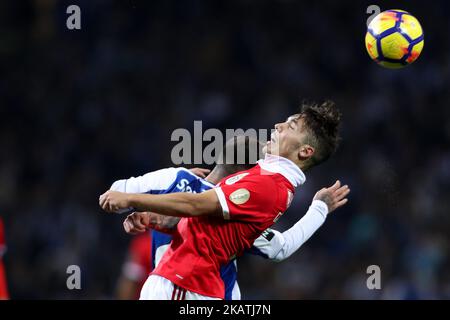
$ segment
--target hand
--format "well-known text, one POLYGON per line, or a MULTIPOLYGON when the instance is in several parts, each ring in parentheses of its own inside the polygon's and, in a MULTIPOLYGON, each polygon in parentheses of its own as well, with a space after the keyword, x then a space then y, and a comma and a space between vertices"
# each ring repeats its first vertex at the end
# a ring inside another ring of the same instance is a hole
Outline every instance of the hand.
POLYGON ((211 170, 203 168, 193 168, 189 170, 196 175, 202 178, 206 178, 206 177, 210 172, 211 170))
POLYGON ((144 232, 149 228, 150 222, 150 217, 148 213, 146 212, 135 212, 127 216, 123 223, 124 228, 127 233, 133 235, 144 232))
POLYGON ((350 190, 347 185, 341 186, 339 179, 334 185, 328 188, 323 188, 315 194, 313 200, 320 200, 326 203, 328 207, 328 213, 330 213, 336 209, 346 204, 349 200, 345 197, 349 194, 350 190))
POLYGON ((131 207, 129 203, 129 194, 115 191, 108 190, 103 194, 99 197, 99 204, 102 208, 104 210, 108 212, 116 212, 120 210, 121 209, 125 209, 131 207))

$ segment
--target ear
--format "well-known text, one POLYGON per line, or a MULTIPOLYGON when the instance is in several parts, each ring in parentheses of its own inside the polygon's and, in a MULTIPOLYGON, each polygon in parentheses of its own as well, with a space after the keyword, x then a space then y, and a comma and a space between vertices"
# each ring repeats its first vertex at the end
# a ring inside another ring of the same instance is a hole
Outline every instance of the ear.
POLYGON ((314 147, 310 146, 312 145, 305 144, 300 147, 298 154, 299 160, 305 161, 306 160, 310 158, 314 155, 315 151, 314 147))

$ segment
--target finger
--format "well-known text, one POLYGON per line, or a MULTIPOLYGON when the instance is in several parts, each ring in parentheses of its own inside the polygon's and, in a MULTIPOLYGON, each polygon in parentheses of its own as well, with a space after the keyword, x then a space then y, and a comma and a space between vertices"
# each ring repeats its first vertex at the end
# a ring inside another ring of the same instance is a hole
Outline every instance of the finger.
POLYGON ((150 215, 145 213, 141 215, 141 223, 147 228, 150 222, 150 215))
POLYGON ((102 207, 105 211, 110 212, 111 212, 110 204, 111 200, 109 195, 109 191, 107 191, 101 196, 102 198, 102 207))
POLYGON ((347 191, 343 193, 337 197, 334 198, 334 201, 337 202, 338 202, 347 197, 350 191, 351 190, 347 190, 347 191))
POLYGON ((112 203, 112 201, 108 196, 108 199, 106 203, 107 207, 107 212, 112 213, 114 213, 116 209, 115 210, 116 206, 112 203))
POLYGON ((146 222, 148 222, 145 215, 141 215, 139 220, 140 224, 141 225, 145 228, 147 228, 148 223, 146 222))
POLYGON ((131 235, 135 235, 139 233, 133 228, 130 228, 130 229, 127 233, 131 235))
POLYGON ((328 188, 329 190, 333 192, 338 189, 341 185, 341 183, 338 179, 335 183, 335 184, 328 188))
POLYGON ((146 230, 145 228, 141 228, 135 225, 133 221, 132 220, 127 218, 124 222, 124 226, 127 233, 133 234, 140 233, 144 232, 146 230))
POLYGON ((106 200, 102 201, 101 206, 104 211, 107 211, 108 209, 108 201, 105 199, 106 200))
POLYGON ((336 203, 335 208, 338 208, 344 205, 348 202, 348 199, 346 198, 336 203))
POLYGON ((206 176, 210 171, 209 169, 199 168, 193 168, 189 170, 194 173, 196 175, 202 177, 200 178, 205 178, 206 176))
POLYGON ((134 234, 138 233, 142 233, 146 231, 146 229, 144 228, 137 228, 135 225, 131 230, 134 234))
POLYGON ((209 169, 205 169, 199 168, 199 176, 203 178, 207 178, 206 177, 210 172, 210 170, 209 169))
POLYGON ((135 215, 133 218, 133 225, 135 228, 144 229, 145 229, 146 226, 141 222, 141 217, 139 215, 135 215))
POLYGON ((345 197, 350 191, 350 190, 347 185, 345 185, 334 192, 334 197, 340 200, 341 199, 345 197))
POLYGON ((102 194, 99 198, 99 203, 102 208, 103 208, 104 204, 106 200, 106 198, 105 194, 102 194))
POLYGON ((129 221, 125 220, 123 223, 123 226, 126 232, 129 233, 132 227, 129 221))

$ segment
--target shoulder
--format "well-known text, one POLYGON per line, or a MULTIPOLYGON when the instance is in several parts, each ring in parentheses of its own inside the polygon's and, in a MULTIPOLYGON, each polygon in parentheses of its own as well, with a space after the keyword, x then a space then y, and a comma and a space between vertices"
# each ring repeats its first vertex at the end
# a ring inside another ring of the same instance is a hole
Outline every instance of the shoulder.
POLYGON ((250 203, 258 202, 261 206, 272 207, 279 200, 279 190, 278 183, 272 175, 264 175, 245 172, 225 180, 221 187, 221 188, 232 202, 239 205, 245 203, 248 199, 250 203))
POLYGON ((176 183, 184 179, 190 181, 196 180, 199 179, 199 178, 187 169, 183 167, 170 167, 168 168, 162 169, 146 174, 150 177, 158 177, 162 183, 163 184, 171 184, 175 182, 176 183))
POLYGON ((242 178, 242 183, 253 187, 253 188, 261 190, 265 193, 278 191, 281 185, 279 179, 276 174, 268 174, 260 173, 258 174, 249 174, 242 178))
POLYGON ((207 190, 215 187, 215 185, 196 175, 191 171, 190 170, 183 167, 178 167, 180 168, 174 168, 176 171, 176 179, 177 183, 179 183, 181 188, 182 188, 187 185, 192 185, 193 188, 198 192, 202 191, 203 190, 207 190))
POLYGON ((177 176, 187 178, 194 180, 201 179, 201 178, 196 175, 188 169, 184 167, 179 167, 175 168, 171 168, 177 176))

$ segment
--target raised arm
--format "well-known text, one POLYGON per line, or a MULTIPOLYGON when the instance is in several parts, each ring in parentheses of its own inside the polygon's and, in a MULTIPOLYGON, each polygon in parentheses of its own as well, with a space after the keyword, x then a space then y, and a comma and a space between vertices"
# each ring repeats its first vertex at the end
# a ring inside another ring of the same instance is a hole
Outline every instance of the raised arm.
POLYGON ((126 179, 117 180, 111 185, 110 190, 128 193, 143 193, 162 190, 166 189, 176 181, 177 173, 183 168, 166 168, 147 173, 141 176, 133 177, 126 179))
POLYGON ((217 194, 214 190, 209 190, 203 193, 195 194, 181 192, 169 194, 156 195, 146 194, 131 194, 113 191, 109 190, 100 196, 99 203, 103 210, 110 212, 119 212, 120 210, 132 207, 137 211, 148 211, 157 212, 162 215, 182 217, 190 217, 212 215, 222 216, 222 208, 220 205, 217 194))
POLYGON ((307 212, 296 224, 286 231, 282 233, 278 231, 270 229, 266 230, 255 242, 250 252, 275 261, 281 261, 289 257, 301 247, 322 225, 325 221, 328 214, 347 203, 346 197, 350 191, 347 185, 341 187, 340 183, 338 180, 331 188, 324 188, 317 192, 307 212))

